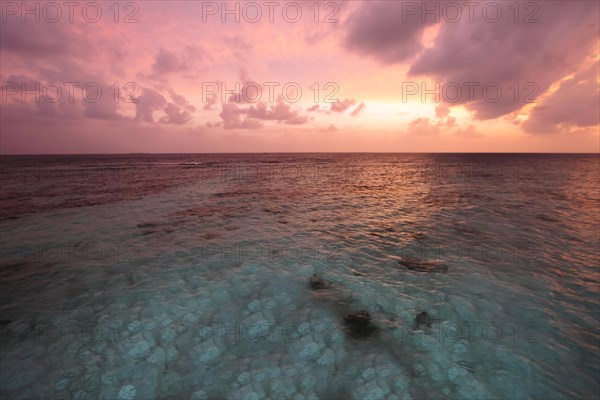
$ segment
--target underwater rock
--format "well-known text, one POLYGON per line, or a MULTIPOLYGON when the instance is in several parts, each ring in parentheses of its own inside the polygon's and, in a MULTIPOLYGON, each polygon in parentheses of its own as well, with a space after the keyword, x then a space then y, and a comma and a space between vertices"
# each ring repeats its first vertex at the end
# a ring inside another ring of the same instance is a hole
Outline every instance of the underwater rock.
POLYGON ((416 319, 416 326, 418 329, 427 328, 431 328, 431 322, 432 320, 430 316, 424 311, 417 314, 416 319))
POLYGON ((446 273, 448 270, 448 266, 442 263, 423 260, 418 259, 414 258, 403 258, 400 260, 398 260, 398 263, 409 270, 414 271, 420 272, 435 273, 446 273))
POLYGON ((370 314, 366 311, 359 311, 359 312, 345 316, 344 319, 347 323, 355 324, 359 325, 364 326, 370 323, 371 318, 370 314))
POLYGON ((352 335, 359 337, 366 337, 368 336, 377 330, 377 327, 371 323, 371 318, 370 314, 366 311, 359 311, 359 312, 347 315, 343 318, 347 327, 352 335))
POLYGON ((143 223, 137 224, 137 227, 140 228, 151 228, 156 227, 160 225, 158 222, 147 222, 143 223))
POLYGON ((312 275, 309 282, 311 288, 315 290, 324 289, 328 289, 331 285, 331 284, 323 279, 320 275, 314 274, 312 275))

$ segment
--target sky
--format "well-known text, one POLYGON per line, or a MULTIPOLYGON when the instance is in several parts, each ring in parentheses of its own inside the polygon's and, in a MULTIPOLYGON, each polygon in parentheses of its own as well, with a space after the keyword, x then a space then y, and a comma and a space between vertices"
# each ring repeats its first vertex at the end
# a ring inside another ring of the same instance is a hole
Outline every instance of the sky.
POLYGON ((599 43, 600 2, 594 1, 270 1, 155 1, 1 2, 0 49, 0 154, 270 152, 600 152, 599 43))

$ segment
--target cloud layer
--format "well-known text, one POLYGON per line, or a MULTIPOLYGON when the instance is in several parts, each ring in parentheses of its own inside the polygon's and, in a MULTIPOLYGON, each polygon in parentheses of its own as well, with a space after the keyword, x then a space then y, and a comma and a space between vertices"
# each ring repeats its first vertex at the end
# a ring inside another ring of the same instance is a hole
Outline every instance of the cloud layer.
POLYGON ((312 152, 334 145, 322 136, 346 138, 337 142, 359 152, 372 143, 375 149, 406 151, 412 138, 447 137, 457 149, 478 142, 482 151, 493 151, 503 135, 511 137, 513 151, 532 150, 528 144, 533 136, 559 152, 567 144, 580 151, 598 146, 598 62, 599 2, 587 1, 561 1, 521 2, 515 11, 514 3, 482 1, 471 11, 462 4, 460 18, 447 2, 413 2, 371 1, 367 2, 319 2, 319 15, 309 3, 301 4, 302 17, 296 22, 276 10, 271 23, 266 12, 260 22, 249 22, 242 16, 237 24, 231 15, 223 23, 221 14, 205 16, 200 2, 140 2, 135 23, 116 22, 109 3, 102 3, 102 19, 92 23, 82 18, 80 9, 71 23, 65 17, 56 23, 26 20, 3 9, 0 27, 0 66, 2 103, 0 152, 56 152, 55 143, 65 143, 70 152, 88 151, 91 143, 101 144, 106 151, 134 151, 138 148, 175 151, 214 149, 235 148, 244 139, 256 138, 256 147, 245 147, 249 151, 277 147, 277 137, 293 138, 292 143, 310 143, 312 152), (405 83, 414 83, 419 92, 406 99, 405 83), (298 99, 281 89, 286 85, 300 88, 298 99), (207 92, 206 83, 228 89, 207 92), (455 88, 462 88, 461 96, 453 98, 455 88))

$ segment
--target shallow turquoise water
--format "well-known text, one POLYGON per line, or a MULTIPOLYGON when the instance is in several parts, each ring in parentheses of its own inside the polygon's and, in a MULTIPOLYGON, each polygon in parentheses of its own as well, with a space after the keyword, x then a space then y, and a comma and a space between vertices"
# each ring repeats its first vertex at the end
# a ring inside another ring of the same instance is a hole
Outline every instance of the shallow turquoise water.
POLYGON ((285 399, 332 398, 474 398, 590 398, 599 392, 599 300, 598 296, 599 222, 598 156, 522 155, 266 155, 88 156, 64 158, 2 157, 1 228, 1 394, 8 398, 281 398, 285 399), (343 315, 367 309, 378 331, 360 340, 349 334, 343 315), (312 290, 307 283, 315 272, 332 284, 327 290, 312 290), (415 315, 424 310, 433 320, 430 329, 416 329, 415 315), (426 272, 407 268, 406 260, 428 261, 426 272))

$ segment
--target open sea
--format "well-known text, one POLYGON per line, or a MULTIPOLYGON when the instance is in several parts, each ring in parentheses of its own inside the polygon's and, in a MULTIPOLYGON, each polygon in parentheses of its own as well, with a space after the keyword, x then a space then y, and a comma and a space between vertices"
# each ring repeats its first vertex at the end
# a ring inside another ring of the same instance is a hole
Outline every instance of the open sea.
POLYGON ((0 397, 8 399, 154 399, 555 399, 598 398, 600 390, 600 157, 596 154, 318 154, 235 154, 24 156, 0 156, 0 397), (362 310, 371 318, 367 329, 358 329, 350 320, 362 310))

